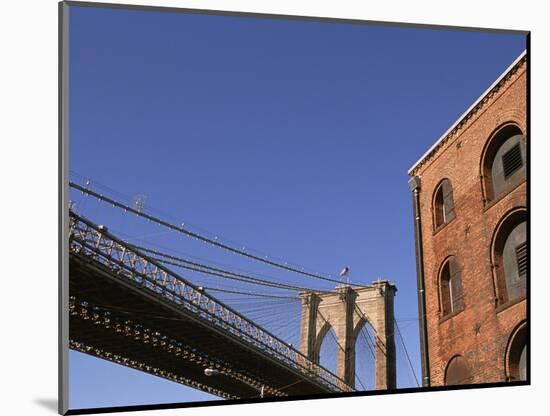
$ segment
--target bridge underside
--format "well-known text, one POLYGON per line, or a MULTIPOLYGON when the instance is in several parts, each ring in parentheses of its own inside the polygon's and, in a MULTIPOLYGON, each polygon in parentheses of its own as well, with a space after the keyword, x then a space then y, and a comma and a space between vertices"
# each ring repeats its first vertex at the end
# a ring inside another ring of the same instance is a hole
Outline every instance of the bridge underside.
POLYGON ((277 397, 318 394, 330 392, 328 388, 283 365, 237 337, 218 328, 209 327, 191 314, 147 293, 129 281, 123 281, 107 267, 81 254, 71 254, 69 272, 70 292, 70 348, 134 368, 229 399, 236 398, 256 398, 260 396, 259 389, 264 385, 264 397, 277 397), (217 369, 221 374, 207 377, 203 371, 207 368, 217 369))

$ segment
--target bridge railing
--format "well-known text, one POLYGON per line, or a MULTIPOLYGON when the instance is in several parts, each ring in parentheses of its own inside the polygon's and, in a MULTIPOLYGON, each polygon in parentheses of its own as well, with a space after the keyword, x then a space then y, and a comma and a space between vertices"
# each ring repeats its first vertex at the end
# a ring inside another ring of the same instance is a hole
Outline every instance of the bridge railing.
POLYGON ((111 272, 123 279, 128 280, 188 311, 215 326, 243 340, 294 369, 326 386, 332 391, 341 392, 354 391, 354 389, 327 369, 313 362, 300 352, 223 303, 139 251, 139 250, 125 243, 90 221, 71 212, 70 217, 70 252, 88 257, 108 268, 111 272))

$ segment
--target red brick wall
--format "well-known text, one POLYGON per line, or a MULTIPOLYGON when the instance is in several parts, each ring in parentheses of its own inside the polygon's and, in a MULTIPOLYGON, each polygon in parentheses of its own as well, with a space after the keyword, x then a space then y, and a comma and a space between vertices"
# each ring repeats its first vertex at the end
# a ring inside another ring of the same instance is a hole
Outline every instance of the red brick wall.
POLYGON ((483 199, 481 172, 481 159, 486 144, 494 131, 505 122, 513 121, 526 133, 526 61, 518 65, 512 75, 506 79, 496 93, 492 94, 458 130, 419 166, 411 174, 421 176, 420 204, 422 224, 429 356, 432 386, 443 385, 446 366, 452 357, 459 354, 466 359, 473 376, 473 383, 505 381, 505 349, 514 327, 526 318, 526 303, 525 299, 506 308, 496 306, 490 247, 496 226, 506 213, 515 207, 526 207, 526 182, 521 184, 498 201, 486 204, 483 199), (441 265, 449 255, 455 255, 460 264, 465 307, 457 314, 442 320, 439 309, 438 276, 441 265), (444 177, 452 181, 456 217, 434 234, 432 200, 436 187, 444 177))

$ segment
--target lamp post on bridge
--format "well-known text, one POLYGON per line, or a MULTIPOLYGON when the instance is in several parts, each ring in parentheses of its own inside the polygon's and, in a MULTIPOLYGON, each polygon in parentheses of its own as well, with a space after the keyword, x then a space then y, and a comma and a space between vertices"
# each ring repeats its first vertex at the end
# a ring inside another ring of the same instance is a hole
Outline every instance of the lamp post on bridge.
MULTIPOLYGON (((206 368, 203 373, 207 376, 216 376, 221 374, 226 375, 226 373, 222 371, 211 368, 206 368)), ((263 384, 259 390, 256 386, 255 386, 245 381, 241 380, 239 380, 243 383, 259 391, 260 393, 260 398, 264 398, 264 386, 263 384)))

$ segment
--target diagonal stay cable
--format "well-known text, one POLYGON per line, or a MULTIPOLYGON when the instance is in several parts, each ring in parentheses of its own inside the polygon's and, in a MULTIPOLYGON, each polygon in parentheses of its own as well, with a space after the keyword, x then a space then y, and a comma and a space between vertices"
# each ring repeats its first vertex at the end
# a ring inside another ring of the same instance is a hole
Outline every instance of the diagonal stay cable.
MULTIPOLYGON (((338 340, 336 336, 330 328, 328 331, 329 335, 330 334, 337 345, 344 354, 345 356, 345 350, 342 346, 338 340)), ((363 390, 367 390, 361 379, 357 374, 355 371, 355 377, 363 388, 363 390)), ((322 315, 320 311, 317 311, 317 314, 324 320, 326 324, 330 325, 330 324, 326 318, 322 315)), ((349 355, 346 359, 346 360, 350 360, 351 358, 349 355)))
POLYGON ((311 289, 303 287, 274 282, 263 279, 248 277, 240 277, 246 275, 238 275, 226 273, 222 273, 197 267, 190 266, 180 263, 155 257, 151 257, 152 259, 165 264, 183 268, 188 270, 210 275, 232 280, 241 281, 247 283, 263 286, 296 291, 311 291, 311 289))
POLYGON ((396 320, 394 318, 394 323, 397 330, 398 335, 402 345, 405 351, 405 354, 410 368, 414 377, 417 387, 420 387, 420 385, 415 371, 414 370, 408 351, 403 339, 399 326, 396 320))
MULTIPOLYGON (((279 287, 284 289, 304 291, 311 291, 311 288, 293 285, 255 277, 210 266, 183 258, 174 256, 155 250, 133 244, 127 243, 131 246, 142 251, 159 256, 164 258, 152 257, 156 260, 164 263, 207 274, 215 275, 221 277, 232 278, 223 275, 226 275, 232 276, 242 281, 250 281, 250 283, 263 284, 273 287, 279 287), (165 259, 175 260, 173 262, 165 259)), ((328 293, 327 291, 315 290, 318 292, 328 293)))
MULTIPOLYGON (((375 354, 371 344, 372 342, 371 340, 369 343, 369 338, 368 340, 364 333, 365 329, 364 326, 362 329, 361 327, 360 333, 363 338, 365 341, 374 360, 376 360, 375 354)), ((368 335, 368 332, 367 333, 368 335)))
POLYGON ((272 298, 276 299, 295 300, 299 300, 299 298, 291 296, 273 295, 269 294, 249 292, 233 290, 208 287, 205 286, 204 289, 211 291, 224 293, 235 294, 239 294, 254 297, 272 298))
MULTIPOLYGON (((360 317, 362 317, 369 325, 374 333, 374 335, 376 339, 372 341, 373 345, 378 349, 385 355, 387 355, 385 351, 386 347, 385 343, 378 334, 375 327, 372 324, 366 315, 359 309, 357 305, 354 305, 355 310, 356 310, 360 317), (380 346, 380 345, 384 347, 380 347, 380 346)), ((367 335, 372 339, 370 335, 367 330, 367 335)))
MULTIPOLYGON (((376 348, 374 340, 371 339, 369 334, 367 330, 366 332, 364 325, 359 332, 362 336, 364 339, 374 359, 376 360, 375 353, 373 347, 376 348), (367 334, 369 338, 366 337, 363 331, 365 331, 367 334)), ((354 311, 359 317, 364 319, 366 323, 367 323, 372 327, 369 321, 365 315, 359 314, 360 310, 358 309, 357 305, 354 305, 354 311)))
MULTIPOLYGON (((148 214, 139 210, 137 210, 127 205, 70 181, 69 186, 99 200, 110 204, 131 213, 188 236, 212 245, 249 258, 278 268, 306 276, 335 283, 341 284, 341 281, 317 274, 294 268, 247 252, 233 247, 184 228, 148 214)), ((367 287, 363 285, 351 284, 357 287, 367 287)))
MULTIPOLYGON (((271 351, 282 356, 282 360, 290 360, 293 366, 322 383, 336 388, 340 390, 349 388, 345 382, 336 375, 317 363, 313 363, 301 352, 276 336, 266 329, 258 325, 233 308, 208 294, 202 293, 208 301, 222 308, 228 314, 221 314, 221 319, 236 319, 236 323, 225 321, 237 331, 241 331, 245 337, 249 337, 255 339, 271 351), (283 351, 279 351, 279 345, 285 347, 283 351), (308 367, 305 363, 311 363, 308 367)), ((77 236, 71 230, 71 238, 81 246, 106 258, 118 266, 126 267, 123 261, 112 258, 111 254, 101 253, 101 247, 105 248, 109 245, 109 253, 113 250, 113 246, 118 246, 123 252, 127 249, 134 252, 137 256, 157 270, 163 273, 165 277, 171 276, 175 281, 179 281, 196 292, 202 292, 198 287, 145 254, 127 245, 121 240, 93 222, 70 211, 70 217, 81 226, 86 234, 91 229, 95 235, 99 235, 113 244, 100 245, 100 240, 91 245, 86 236, 77 236)), ((132 270, 132 275, 140 276, 142 282, 147 281, 157 285, 156 280, 136 268, 135 264, 131 264, 132 270)), ((213 316, 214 312, 200 305, 202 313, 213 316)), ((181 296, 174 290, 162 289, 171 291, 173 296, 181 296)), ((76 256, 85 256, 77 252, 76 256)), ((186 298, 181 298, 186 302, 186 298)))

